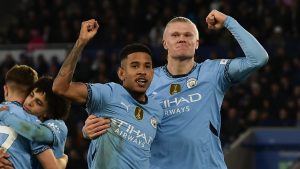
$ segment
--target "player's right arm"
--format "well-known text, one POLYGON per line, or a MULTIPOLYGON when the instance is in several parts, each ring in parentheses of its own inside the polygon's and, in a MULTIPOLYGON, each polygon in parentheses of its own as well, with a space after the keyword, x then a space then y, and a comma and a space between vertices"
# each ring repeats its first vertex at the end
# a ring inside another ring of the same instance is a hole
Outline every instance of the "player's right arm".
POLYGON ((93 19, 90 20, 82 22, 80 33, 78 38, 73 48, 65 60, 58 74, 54 80, 53 87, 53 91, 58 94, 72 101, 80 104, 84 104, 85 103, 87 98, 88 92, 86 85, 84 83, 72 82, 72 80, 76 66, 77 63, 81 53, 84 48, 88 42, 90 40, 94 37, 98 30, 99 26, 97 21, 93 19))
POLYGON ((32 141, 41 142, 47 144, 53 144, 54 137, 52 131, 47 127, 40 124, 42 123, 34 122, 29 122, 18 117, 16 115, 5 110, 6 111, 1 111, 2 109, 1 107, 0 112, 0 120, 4 122, 7 126, 12 128, 16 132, 26 138, 32 141))

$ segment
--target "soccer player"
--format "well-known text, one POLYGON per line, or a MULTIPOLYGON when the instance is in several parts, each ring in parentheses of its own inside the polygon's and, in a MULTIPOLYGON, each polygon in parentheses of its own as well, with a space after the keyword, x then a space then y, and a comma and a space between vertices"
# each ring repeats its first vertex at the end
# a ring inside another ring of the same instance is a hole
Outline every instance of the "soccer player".
POLYGON ((117 73, 122 82, 122 86, 115 83, 99 84, 87 84, 76 82, 71 82, 76 65, 82 50, 91 38, 95 36, 99 26, 96 20, 92 19, 82 23, 79 37, 70 53, 65 60, 53 84, 53 91, 58 94, 80 104, 86 104, 88 113, 103 117, 110 117, 112 122, 110 127, 105 135, 94 140, 93 147, 89 149, 89 154, 92 159, 89 165, 91 168, 108 169, 122 168, 143 169, 149 169, 150 147, 155 136, 157 125, 160 121, 162 117, 162 110, 160 104, 147 96, 146 92, 153 78, 152 57, 151 51, 145 46, 140 44, 132 44, 124 47, 120 53, 120 66, 117 73))
MULTIPOLYGON (((246 57, 241 57, 233 59, 225 59, 207 60, 202 63, 197 63, 194 61, 195 51, 199 45, 199 35, 195 23, 184 17, 176 17, 169 21, 165 28, 163 36, 163 45, 167 52, 167 65, 154 69, 154 78, 147 92, 159 101, 164 110, 164 117, 161 123, 158 127, 157 134, 151 148, 151 159, 150 161, 152 169, 180 169, 185 168, 200 169, 227 169, 225 162, 220 140, 221 115, 220 112, 222 102, 226 91, 234 84, 244 80, 254 72, 267 63, 269 57, 265 50, 254 37, 241 26, 235 19, 216 10, 212 10, 205 19, 209 29, 216 30, 226 27, 233 35, 241 47, 246 57)), ((89 127, 86 125, 84 131, 89 127)))
MULTIPOLYGON (((31 155, 35 154, 40 161, 44 168, 57 168, 57 162, 51 150, 41 149, 41 147, 22 136, 18 135, 12 128, 6 126, 4 122, 0 120, 0 149, 10 154, 9 159, 15 168, 32 168, 33 162, 36 158, 31 155)), ((22 105, 31 88, 34 83, 38 78, 36 71, 29 67, 25 65, 16 65, 9 70, 6 75, 5 80, 4 91, 4 95, 6 102, 1 103, 1 107, 6 106, 17 116, 30 122, 34 122, 38 121, 37 117, 29 114, 23 110, 22 105)))
MULTIPOLYGON (((29 113, 38 117, 43 123, 35 123, 29 122, 18 117, 14 114, 7 111, 0 112, 0 121, 2 121, 9 127, 15 130, 19 134, 28 139, 35 142, 39 142, 47 145, 42 147, 44 149, 51 148, 55 156, 58 160, 58 164, 61 168, 65 168, 67 161, 67 157, 64 153, 64 146, 66 141, 67 135, 67 128, 63 120, 67 117, 70 107, 70 103, 63 98, 53 93, 52 89, 53 79, 49 77, 42 77, 34 84, 33 89, 30 93, 26 98, 23 105, 24 109, 29 113)), ((33 166, 33 168, 41 168, 38 163, 37 166, 33 166)), ((46 160, 48 159, 39 158, 39 160, 46 160)))

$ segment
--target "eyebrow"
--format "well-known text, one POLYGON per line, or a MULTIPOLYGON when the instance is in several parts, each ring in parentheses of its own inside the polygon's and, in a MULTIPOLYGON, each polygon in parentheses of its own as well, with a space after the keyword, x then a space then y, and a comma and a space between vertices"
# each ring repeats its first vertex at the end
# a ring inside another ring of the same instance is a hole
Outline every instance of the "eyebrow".
POLYGON ((151 62, 150 61, 144 62, 137 61, 133 61, 129 63, 132 64, 151 64, 151 62))
POLYGON ((177 34, 188 34, 193 35, 195 33, 191 32, 183 32, 175 31, 170 33, 172 34, 170 35, 177 34))
POLYGON ((141 62, 138 61, 134 61, 130 62, 130 64, 137 64, 141 62))

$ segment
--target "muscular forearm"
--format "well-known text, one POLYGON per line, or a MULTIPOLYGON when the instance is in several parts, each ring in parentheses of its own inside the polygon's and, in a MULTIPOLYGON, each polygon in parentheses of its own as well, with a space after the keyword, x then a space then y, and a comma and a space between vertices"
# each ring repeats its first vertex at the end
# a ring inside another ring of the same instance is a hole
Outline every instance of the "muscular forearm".
POLYGON ((228 72, 231 77, 234 81, 239 81, 244 79, 254 71, 266 64, 268 60, 268 55, 266 51, 256 39, 247 31, 234 19, 228 16, 228 17, 225 22, 225 26, 233 35, 238 42, 242 49, 245 54, 246 57, 242 58, 237 58, 232 60, 229 66, 228 72))
POLYGON ((75 44, 73 48, 65 60, 59 72, 54 81, 52 89, 53 89, 54 93, 58 94, 76 103, 83 104, 86 102, 88 92, 87 89, 86 85, 82 83, 77 83, 71 82, 73 77, 74 72, 79 58, 81 53, 85 46, 88 42, 90 40, 94 37, 98 30, 99 26, 96 20, 92 19, 87 21, 82 22, 80 33, 78 39, 75 44))
POLYGON ((47 144, 52 144, 54 139, 52 131, 48 128, 44 126, 39 123, 30 123, 25 120, 19 118, 14 114, 13 114, 6 111, 0 113, 0 118, 7 126, 12 128, 19 134, 28 139, 32 141, 41 142, 47 144))
POLYGON ((85 46, 85 44, 80 42, 80 40, 77 40, 73 48, 65 60, 59 72, 54 81, 53 86, 53 90, 55 93, 62 94, 62 96, 64 92, 67 91, 70 86, 76 66, 77 63, 79 58, 82 51, 85 46))

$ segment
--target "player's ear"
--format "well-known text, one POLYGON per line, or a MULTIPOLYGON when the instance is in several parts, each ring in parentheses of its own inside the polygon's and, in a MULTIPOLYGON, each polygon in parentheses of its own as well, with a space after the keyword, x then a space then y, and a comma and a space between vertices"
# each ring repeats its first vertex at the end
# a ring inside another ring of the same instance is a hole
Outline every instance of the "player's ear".
POLYGON ((121 67, 119 67, 117 72, 119 79, 123 82, 125 79, 125 70, 121 67))
POLYGON ((167 48, 168 50, 167 45, 165 40, 162 40, 162 42, 164 49, 166 49, 167 51, 167 48))
POLYGON ((196 44, 196 49, 198 49, 200 41, 198 38, 196 44))
POLYGON ((5 85, 3 86, 4 94, 5 99, 8 95, 8 89, 7 85, 5 85))

